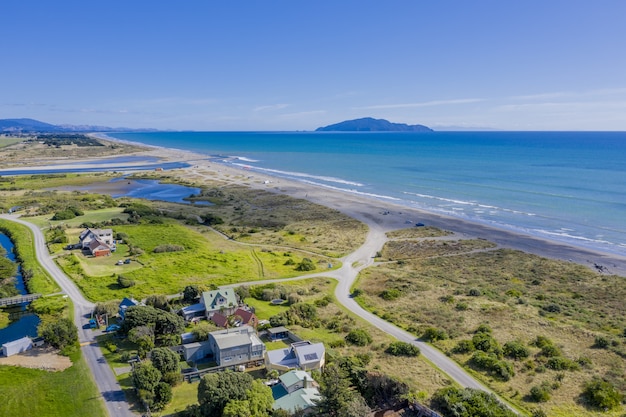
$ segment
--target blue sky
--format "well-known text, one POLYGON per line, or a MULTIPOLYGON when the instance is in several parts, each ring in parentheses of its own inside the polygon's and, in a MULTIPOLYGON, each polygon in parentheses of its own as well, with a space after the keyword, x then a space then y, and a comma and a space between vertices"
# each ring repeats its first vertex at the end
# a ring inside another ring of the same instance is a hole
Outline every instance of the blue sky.
POLYGON ((348 119, 369 116, 397 122, 426 124, 436 129, 443 126, 480 127, 508 130, 626 130, 626 0, 583 1, 577 0, 474 1, 418 0, 215 1, 201 0, 170 1, 118 0, 96 1, 2 0, 0 32, 0 118, 29 117, 56 124, 83 124, 189 130, 307 130, 348 119))

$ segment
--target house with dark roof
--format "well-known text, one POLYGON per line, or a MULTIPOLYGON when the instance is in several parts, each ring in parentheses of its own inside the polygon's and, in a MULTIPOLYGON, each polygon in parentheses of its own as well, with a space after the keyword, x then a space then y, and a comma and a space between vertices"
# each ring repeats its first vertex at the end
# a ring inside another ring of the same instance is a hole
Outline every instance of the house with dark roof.
POLYGON ((112 229, 95 229, 87 228, 79 235, 79 247, 83 250, 87 251, 94 256, 103 256, 110 255, 111 251, 115 249, 115 242, 113 238, 113 233, 112 229))
POLYGON ((285 348, 267 351, 265 357, 266 368, 269 370, 275 369, 281 371, 285 371, 293 369, 308 370, 318 370, 324 367, 325 361, 325 348, 323 343, 312 343, 309 341, 303 341, 292 343, 289 348, 285 348))
POLYGON ((264 343, 258 337, 255 329, 249 326, 239 327, 216 331, 209 333, 209 345, 214 357, 215 362, 220 366, 231 365, 237 365, 254 361, 264 362, 265 347, 264 343))
POLYGON ((238 307, 238 302, 237 297, 233 288, 224 288, 201 293, 201 302, 204 306, 206 318, 210 319, 216 312, 226 316, 232 315, 238 307))
POLYGON ((233 314, 229 316, 219 313, 214 313, 210 320, 218 326, 221 327, 237 327, 243 325, 247 325, 256 328, 258 325, 258 318, 254 313, 243 308, 238 308, 233 314), (230 318, 230 324, 228 323, 230 318))

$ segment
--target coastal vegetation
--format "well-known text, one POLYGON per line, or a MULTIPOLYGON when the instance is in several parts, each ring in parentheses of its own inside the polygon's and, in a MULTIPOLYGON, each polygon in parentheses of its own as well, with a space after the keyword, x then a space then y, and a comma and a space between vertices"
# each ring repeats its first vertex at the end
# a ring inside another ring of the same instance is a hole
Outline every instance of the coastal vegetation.
MULTIPOLYGON (((254 281, 302 276, 297 266, 315 267, 314 273, 339 267, 335 257, 349 253, 363 242, 366 227, 336 211, 279 194, 206 181, 200 194, 189 197, 194 205, 119 199, 83 192, 45 191, 47 180, 61 188, 64 180, 81 185, 80 176, 16 179, 14 186, 37 186, 36 190, 5 190, 7 208, 19 205, 33 222, 46 229, 49 246, 63 268, 91 300, 106 302, 128 296, 142 297, 182 293, 187 286, 206 290, 217 285, 251 283, 246 303, 254 307, 259 318, 286 325, 299 337, 327 344, 328 362, 342 363, 342 358, 360 358, 359 367, 344 366, 351 389, 359 391, 358 376, 380 374, 408 387, 398 390, 445 411, 454 401, 495 406, 483 394, 457 389, 441 390, 452 383, 409 346, 402 345, 335 303, 332 296, 336 282, 323 278, 254 285, 254 281), (111 257, 93 258, 64 248, 69 243, 75 243, 84 227, 111 227, 120 242, 111 257), (67 220, 51 220, 55 213, 71 207, 79 208, 83 214, 67 220), (129 264, 117 265, 119 260, 131 259, 129 264)), ((389 233, 390 242, 377 254, 376 265, 363 271, 353 294, 360 304, 374 313, 440 348, 499 394, 522 409, 556 415, 617 416, 626 387, 623 382, 626 326, 623 278, 595 272, 581 266, 500 248, 484 239, 462 239, 452 233, 428 227, 415 227, 389 233), (617 401, 618 407, 605 413, 600 411, 617 401)), ((111 367, 120 369, 135 352, 148 353, 153 346, 143 345, 140 333, 122 341, 107 335, 101 339, 111 367)), ((152 387, 142 399, 161 401, 165 414, 195 403, 198 393, 184 384, 173 386, 171 403, 165 388, 152 387)), ((123 372, 118 378, 132 399, 133 376, 123 372)), ((162 177, 167 181, 182 181, 175 172, 162 177)), ((184 184, 198 186, 200 178, 186 178, 184 184)), ((90 181, 112 179, 89 174, 90 181)), ((268 348, 284 346, 281 342, 270 342, 268 348)), ((362 396, 369 402, 372 391, 362 396)))
POLYGON ((430 342, 451 356, 501 395, 522 408, 544 410, 549 416, 594 415, 599 408, 590 402, 593 395, 583 393, 589 383, 599 377, 607 393, 617 392, 616 397, 626 392, 623 376, 625 370, 626 342, 623 336, 626 325, 626 307, 622 301, 626 295, 623 277, 601 274, 576 264, 543 258, 517 251, 496 248, 489 242, 478 240, 463 240, 443 231, 438 238, 432 232, 413 231, 394 232, 391 239, 381 251, 378 264, 361 272, 358 282, 355 286, 358 302, 372 312, 430 342), (572 398, 582 399, 573 404, 572 398))

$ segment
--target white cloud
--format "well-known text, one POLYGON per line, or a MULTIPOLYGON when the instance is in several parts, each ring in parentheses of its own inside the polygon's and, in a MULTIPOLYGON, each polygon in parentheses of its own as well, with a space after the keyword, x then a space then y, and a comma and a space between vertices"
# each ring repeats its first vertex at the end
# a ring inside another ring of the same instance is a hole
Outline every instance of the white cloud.
POLYGON ((289 107, 289 104, 276 104, 272 105, 269 105, 259 106, 253 109, 254 112, 271 111, 276 110, 280 110, 289 107))
POLYGON ((390 109, 405 108, 410 108, 425 107, 445 105, 465 104, 485 101, 484 99, 472 98, 467 99, 438 100, 426 102, 408 103, 376 105, 360 107, 356 107, 353 109, 362 110, 390 109))

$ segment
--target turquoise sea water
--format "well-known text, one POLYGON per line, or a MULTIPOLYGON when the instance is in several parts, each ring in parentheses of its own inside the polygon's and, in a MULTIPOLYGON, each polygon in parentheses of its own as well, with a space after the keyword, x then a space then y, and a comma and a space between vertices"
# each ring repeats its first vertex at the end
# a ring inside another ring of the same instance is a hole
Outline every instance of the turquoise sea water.
POLYGON ((395 133, 231 132, 153 132, 149 133, 117 133, 110 136, 123 140, 199 152, 247 169, 290 178, 466 219, 528 234, 561 241, 580 246, 626 255, 626 132, 467 132, 395 133))

